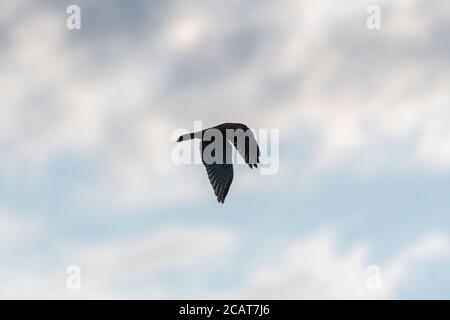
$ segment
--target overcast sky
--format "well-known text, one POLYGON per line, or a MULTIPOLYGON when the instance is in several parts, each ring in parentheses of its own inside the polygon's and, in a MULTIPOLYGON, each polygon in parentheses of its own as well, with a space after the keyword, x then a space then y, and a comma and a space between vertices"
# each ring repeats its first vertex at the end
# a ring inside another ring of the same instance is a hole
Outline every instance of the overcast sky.
POLYGON ((450 298, 450 279, 450 4, 448 0, 350 1, 317 0, 205 1, 0 1, 0 298, 450 298), (217 203, 202 165, 176 165, 171 161, 172 131, 181 128, 192 130, 197 119, 206 127, 225 122, 242 122, 254 129, 279 129, 279 173, 269 176, 243 166, 235 166, 235 178, 224 205, 217 203), (81 8, 81 30, 68 30, 66 7, 74 4, 81 8), (81 290, 69 290, 66 286, 68 265, 81 267, 81 290), (366 25, 369 5, 377 5, 381 11, 381 29, 372 31, 366 25), (381 272, 379 289, 368 286, 371 265, 381 272))

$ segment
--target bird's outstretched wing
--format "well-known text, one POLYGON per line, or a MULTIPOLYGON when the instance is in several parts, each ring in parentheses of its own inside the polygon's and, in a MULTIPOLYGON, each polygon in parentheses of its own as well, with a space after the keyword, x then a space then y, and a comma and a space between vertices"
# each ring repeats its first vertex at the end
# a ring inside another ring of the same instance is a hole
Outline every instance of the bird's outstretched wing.
POLYGON ((203 161, 203 163, 206 168, 207 174, 215 194, 217 198, 218 202, 224 203, 224 201, 233 180, 233 164, 216 164, 218 163, 208 164, 203 161))
POLYGON ((251 169, 253 167, 258 168, 257 163, 259 163, 260 150, 255 137, 252 132, 250 128, 243 124, 235 124, 235 135, 232 142, 234 146, 238 152, 245 161, 251 169))
MULTIPOLYGON (((230 144, 224 140, 224 145, 223 146, 225 150, 224 159, 220 159, 210 160, 206 158, 205 148, 212 142, 208 141, 202 141, 200 145, 200 149, 202 154, 202 162, 206 169, 209 180, 219 203, 223 203, 233 180, 233 165, 231 159, 232 148, 230 144)), ((212 156, 216 155, 214 149, 212 152, 212 156)))

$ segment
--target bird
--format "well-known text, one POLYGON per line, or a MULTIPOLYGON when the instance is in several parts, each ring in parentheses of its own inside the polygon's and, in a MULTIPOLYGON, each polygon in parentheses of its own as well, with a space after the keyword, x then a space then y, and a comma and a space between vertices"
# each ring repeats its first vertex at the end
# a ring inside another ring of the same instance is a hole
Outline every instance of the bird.
POLYGON ((249 127, 241 123, 223 123, 216 126, 200 131, 181 135, 176 142, 181 142, 196 139, 200 139, 200 147, 202 162, 206 169, 209 180, 218 202, 223 204, 227 195, 233 180, 232 144, 251 169, 258 167, 260 154, 260 150, 252 131, 249 127))

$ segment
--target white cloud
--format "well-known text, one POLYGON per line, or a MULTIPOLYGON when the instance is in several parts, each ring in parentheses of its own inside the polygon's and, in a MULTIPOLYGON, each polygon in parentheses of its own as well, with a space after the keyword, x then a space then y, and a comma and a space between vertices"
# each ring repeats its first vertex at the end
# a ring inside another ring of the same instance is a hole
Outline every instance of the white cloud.
POLYGON ((374 264, 368 261, 369 248, 362 244, 354 244, 345 251, 337 250, 335 236, 328 231, 323 231, 291 245, 283 252, 280 261, 256 270, 244 290, 243 297, 251 299, 367 299, 394 298, 396 290, 402 285, 402 281, 407 276, 413 273, 416 267, 433 259, 450 256, 450 242, 446 234, 431 233, 411 245, 385 262, 377 264, 381 271, 379 289, 372 289, 367 286, 368 277, 371 276, 367 272, 369 266, 374 264))
POLYGON ((401 285, 402 281, 414 274, 415 268, 421 264, 438 259, 450 257, 450 240, 447 234, 438 233, 434 232, 426 235, 404 250, 391 259, 386 265, 386 269, 383 276, 383 287, 386 292, 393 293, 397 287, 401 285))
POLYGON ((11 211, 0 207, 0 248, 7 248, 16 250, 17 246, 27 241, 32 239, 39 234, 42 229, 42 223, 36 219, 28 217, 23 217, 14 215, 11 211))
MULTIPOLYGON (((281 175, 258 185, 244 175, 233 196, 261 187, 268 193, 275 188, 287 188, 286 180, 304 183, 311 174, 344 165, 352 169, 361 166, 369 170, 383 170, 397 165, 403 169, 420 169, 448 171, 450 167, 449 65, 447 51, 439 32, 448 29, 448 0, 436 1, 431 7, 418 0, 382 1, 382 30, 375 32, 365 29, 366 7, 374 1, 351 1, 344 4, 332 0, 308 1, 258 2, 248 7, 238 2, 203 2, 197 6, 175 4, 160 27, 151 19, 140 24, 142 30, 128 30, 126 23, 114 39, 128 39, 124 43, 104 43, 105 30, 95 34, 106 21, 100 19, 75 35, 65 28, 65 13, 39 4, 29 13, 16 2, 6 3, 0 12, 7 40, 1 44, 0 77, 1 98, 0 115, 0 175, 28 179, 33 173, 46 182, 46 170, 62 155, 84 160, 94 174, 87 184, 73 186, 80 192, 73 197, 80 201, 92 201, 94 206, 105 203, 120 211, 135 206, 152 210, 158 205, 186 203, 203 194, 214 201, 203 167, 174 167, 170 161, 170 133, 174 128, 191 126, 197 118, 209 125, 227 121, 242 121, 255 128, 279 128, 281 135, 281 175), (299 160, 297 147, 300 141, 313 147, 299 160), (104 57, 103 44, 108 45, 110 56, 104 57), (15 20, 20 10, 24 17, 15 20), (303 179, 291 179, 296 173, 303 179)), ((356 245, 343 254, 336 254, 331 234, 321 234, 292 247, 278 267, 261 270, 252 281, 248 294, 256 294, 254 288, 269 289, 281 296, 371 297, 364 286, 367 246, 356 245), (304 281, 300 289, 296 277, 304 281)), ((119 281, 130 272, 144 275, 147 269, 157 274, 166 266, 174 266, 213 254, 210 248, 226 248, 227 236, 218 231, 217 236, 201 231, 178 232, 87 249, 77 247, 67 260, 79 260, 88 267, 87 276, 98 279, 97 285, 81 295, 96 297, 108 295, 106 283, 119 281), (179 239, 173 245, 169 238, 179 239)), ((7 270, 2 274, 12 284, 5 294, 27 296, 64 294, 64 270, 52 270, 36 275, 7 270)), ((0 215, 0 246, 18 243, 34 233, 36 223, 3 211, 0 215)), ((408 261, 427 259, 413 246, 402 255, 382 265, 386 289, 372 295, 383 297, 391 295, 399 284, 408 261)), ((419 242, 432 251, 433 243, 447 243, 432 237, 419 242)), ((88 10, 97 10, 92 4, 88 10)))
MULTIPOLYGON (((413 163, 427 169, 446 170, 450 169, 448 122, 448 64, 446 60, 430 60, 427 54, 439 49, 431 36, 445 15, 445 1, 424 11, 418 1, 382 2, 383 28, 377 33, 367 30, 364 21, 367 3, 342 4, 325 0, 318 2, 287 1, 257 4, 245 19, 229 17, 240 13, 238 4, 214 4, 207 2, 186 10, 175 5, 153 39, 144 36, 138 52, 128 51, 110 65, 99 66, 91 59, 98 56, 98 46, 75 46, 61 19, 65 12, 38 9, 31 19, 22 19, 9 26, 9 41, 1 62, 0 85, 4 88, 0 113, 0 143, 8 150, 1 160, 3 173, 13 175, 41 173, 63 152, 77 157, 91 159, 98 174, 96 180, 82 187, 82 194, 113 204, 136 205, 161 203, 170 199, 195 199, 197 188, 188 188, 191 183, 201 184, 205 179, 189 174, 190 169, 175 172, 170 161, 170 132, 180 126, 190 126, 195 118, 211 124, 227 121, 243 121, 256 128, 279 128, 288 148, 295 150, 299 137, 307 137, 314 146, 302 166, 318 172, 340 165, 343 160, 380 170, 394 163, 413 163), (421 29, 422 50, 409 36, 421 29), (230 53, 230 45, 234 46, 235 56, 230 53), (397 148, 407 142, 405 149, 397 148)), ((297 154, 293 159, 285 159, 283 167, 296 161, 297 154)))
POLYGON ((137 236, 120 240, 114 240, 104 244, 82 245, 72 243, 64 245, 59 243, 60 256, 57 261, 53 260, 53 265, 47 264, 45 268, 39 267, 31 260, 27 266, 22 266, 13 270, 4 265, 0 269, 0 297, 7 298, 25 298, 40 299, 57 298, 61 299, 84 298, 96 299, 101 298, 160 298, 176 296, 180 293, 170 291, 165 284, 166 275, 174 273, 206 271, 215 266, 219 267, 224 258, 232 249, 236 239, 232 233, 216 228, 180 228, 167 229, 147 236, 137 236), (67 277, 66 270, 69 265, 76 265, 80 267, 81 273, 81 290, 67 290, 66 285, 67 277))
POLYGON ((172 50, 189 50, 199 45, 205 36, 210 30, 208 22, 205 15, 201 12, 197 12, 184 8, 181 13, 176 15, 170 19, 170 23, 168 27, 168 31, 166 35, 167 41, 172 50))
POLYGON ((170 268, 186 268, 207 262, 209 258, 219 258, 229 250, 234 241, 234 236, 228 232, 213 228, 209 230, 197 228, 173 228, 150 236, 128 239, 126 243, 110 243, 105 246, 98 246, 91 248, 78 249, 76 254, 68 259, 81 266, 90 273, 90 277, 96 281, 115 281, 132 277, 153 273, 158 274, 170 268))
POLYGON ((2 9, 0 12, 0 20, 2 23, 7 23, 11 21, 14 17, 16 17, 21 8, 23 8, 24 2, 23 0, 17 0, 17 1, 5 3, 2 3, 2 9))

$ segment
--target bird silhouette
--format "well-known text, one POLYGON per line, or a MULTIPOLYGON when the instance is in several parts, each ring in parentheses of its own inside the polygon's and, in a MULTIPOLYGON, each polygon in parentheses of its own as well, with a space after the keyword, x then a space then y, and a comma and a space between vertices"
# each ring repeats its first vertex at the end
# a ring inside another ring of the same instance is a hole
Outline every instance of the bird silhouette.
POLYGON ((183 135, 178 138, 177 142, 187 141, 193 139, 200 139, 200 147, 202 162, 206 169, 209 180, 219 203, 223 203, 233 180, 232 145, 234 146, 245 162, 251 168, 256 167, 259 162, 260 152, 259 147, 252 132, 246 125, 239 123, 224 123, 219 125, 200 131, 183 135))

